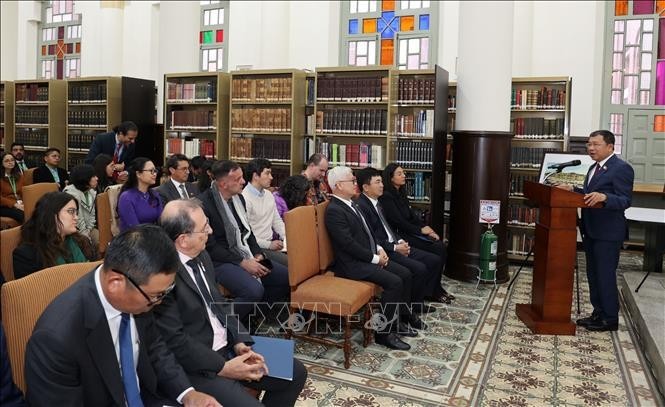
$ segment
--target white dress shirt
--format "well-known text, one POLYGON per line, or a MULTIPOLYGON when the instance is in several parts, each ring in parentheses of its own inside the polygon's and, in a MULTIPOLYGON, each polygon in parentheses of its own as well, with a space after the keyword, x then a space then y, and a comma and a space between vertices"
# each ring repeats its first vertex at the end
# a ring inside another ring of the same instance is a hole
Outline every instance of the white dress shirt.
MULTIPOLYGON (((597 162, 597 165, 601 168, 603 168, 608 160, 613 156, 616 154, 614 153, 613 153, 603 160, 599 162, 597 162)), ((598 167, 594 167, 589 176, 587 184, 588 186, 588 184, 596 173, 596 168, 598 167)))

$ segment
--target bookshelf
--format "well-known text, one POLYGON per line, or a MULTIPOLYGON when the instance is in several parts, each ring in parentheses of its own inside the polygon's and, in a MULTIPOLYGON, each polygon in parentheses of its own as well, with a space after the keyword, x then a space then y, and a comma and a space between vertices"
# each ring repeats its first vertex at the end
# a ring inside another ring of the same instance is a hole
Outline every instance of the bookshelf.
POLYGON ((304 164, 304 142, 306 130, 307 78, 307 71, 290 69, 278 70, 244 70, 230 72, 231 84, 229 137, 228 144, 230 158, 243 164, 254 158, 265 158, 270 160, 273 166, 272 171, 275 185, 279 184, 281 178, 294 174, 299 174, 304 164))
POLYGON ((30 166, 36 166, 42 163, 43 152, 49 147, 58 148, 61 152, 63 161, 66 162, 66 82, 62 80, 22 80, 14 82, 15 105, 14 112, 14 137, 12 141, 23 143, 26 151, 25 159, 30 166))
POLYGON ((314 140, 316 129, 316 117, 315 113, 316 93, 316 74, 312 72, 308 72, 306 75, 305 100, 305 130, 302 142, 303 144, 302 151, 303 169, 310 156, 316 152, 314 140))
POLYGON ((14 83, 10 81, 2 81, 0 85, 0 148, 4 150, 9 150, 14 138, 14 102, 15 98, 14 83))
POLYGON ((166 74, 164 80, 164 152, 165 157, 175 153, 184 154, 190 158, 199 155, 212 159, 219 159, 228 157, 229 118, 228 114, 229 88, 229 74, 218 72, 197 72, 195 73, 166 74))
POLYGON ((515 135, 511 143, 511 179, 509 200, 508 239, 508 260, 522 261, 534 243, 535 224, 538 214, 537 209, 527 207, 522 191, 523 181, 528 180, 537 181, 541 162, 545 153, 567 151, 569 146, 570 111, 572 79, 568 77, 535 77, 531 78, 513 78, 511 97, 511 130, 515 135))

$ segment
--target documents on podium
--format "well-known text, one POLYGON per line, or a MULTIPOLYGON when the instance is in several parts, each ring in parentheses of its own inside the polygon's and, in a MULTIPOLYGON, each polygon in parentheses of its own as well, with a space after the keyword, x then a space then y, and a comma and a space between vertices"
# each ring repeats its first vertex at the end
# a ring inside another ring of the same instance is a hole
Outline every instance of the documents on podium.
POLYGON ((268 376, 292 381, 293 377, 294 342, 291 340, 260 336, 252 336, 254 343, 251 349, 258 354, 262 355, 268 368, 269 372, 268 376))

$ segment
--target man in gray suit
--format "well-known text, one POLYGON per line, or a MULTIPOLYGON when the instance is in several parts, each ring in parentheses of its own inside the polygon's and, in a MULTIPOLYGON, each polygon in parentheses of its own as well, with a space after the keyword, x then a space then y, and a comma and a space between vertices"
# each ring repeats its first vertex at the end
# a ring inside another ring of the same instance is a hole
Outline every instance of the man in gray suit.
POLYGON ((190 168, 189 158, 182 154, 173 154, 166 160, 166 167, 169 172, 169 180, 160 186, 155 188, 162 198, 163 203, 165 204, 172 200, 181 199, 188 199, 198 194, 198 188, 193 184, 187 181, 189 176, 190 168))

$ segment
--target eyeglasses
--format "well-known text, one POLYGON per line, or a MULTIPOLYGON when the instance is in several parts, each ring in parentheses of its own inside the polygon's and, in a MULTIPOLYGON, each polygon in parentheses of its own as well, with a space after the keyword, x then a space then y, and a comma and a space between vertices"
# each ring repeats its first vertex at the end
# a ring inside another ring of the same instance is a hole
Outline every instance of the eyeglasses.
POLYGON ((589 148, 591 147, 598 148, 603 146, 607 144, 605 143, 586 143, 586 147, 589 148))
POLYGON ((351 182, 355 185, 357 185, 357 181, 355 178, 351 180, 341 180, 336 182, 351 182))
POLYGON ((151 169, 148 169, 140 170, 140 172, 150 172, 152 174, 157 174, 158 172, 159 171, 155 168, 151 169))
POLYGON ((79 211, 78 210, 77 208, 69 208, 65 210, 66 212, 67 213, 72 216, 78 216, 79 211))
POLYGON ((200 233, 208 234, 209 230, 211 230, 211 228, 209 224, 209 218, 206 217, 206 221, 202 231, 195 231, 187 232, 187 234, 191 234, 200 233))
POLYGON ((155 305, 163 300, 175 287, 175 281, 170 285, 162 292, 158 294, 151 297, 142 289, 140 287, 131 277, 124 272, 115 269, 111 269, 112 271, 122 275, 141 293, 148 302, 148 307, 155 305))

